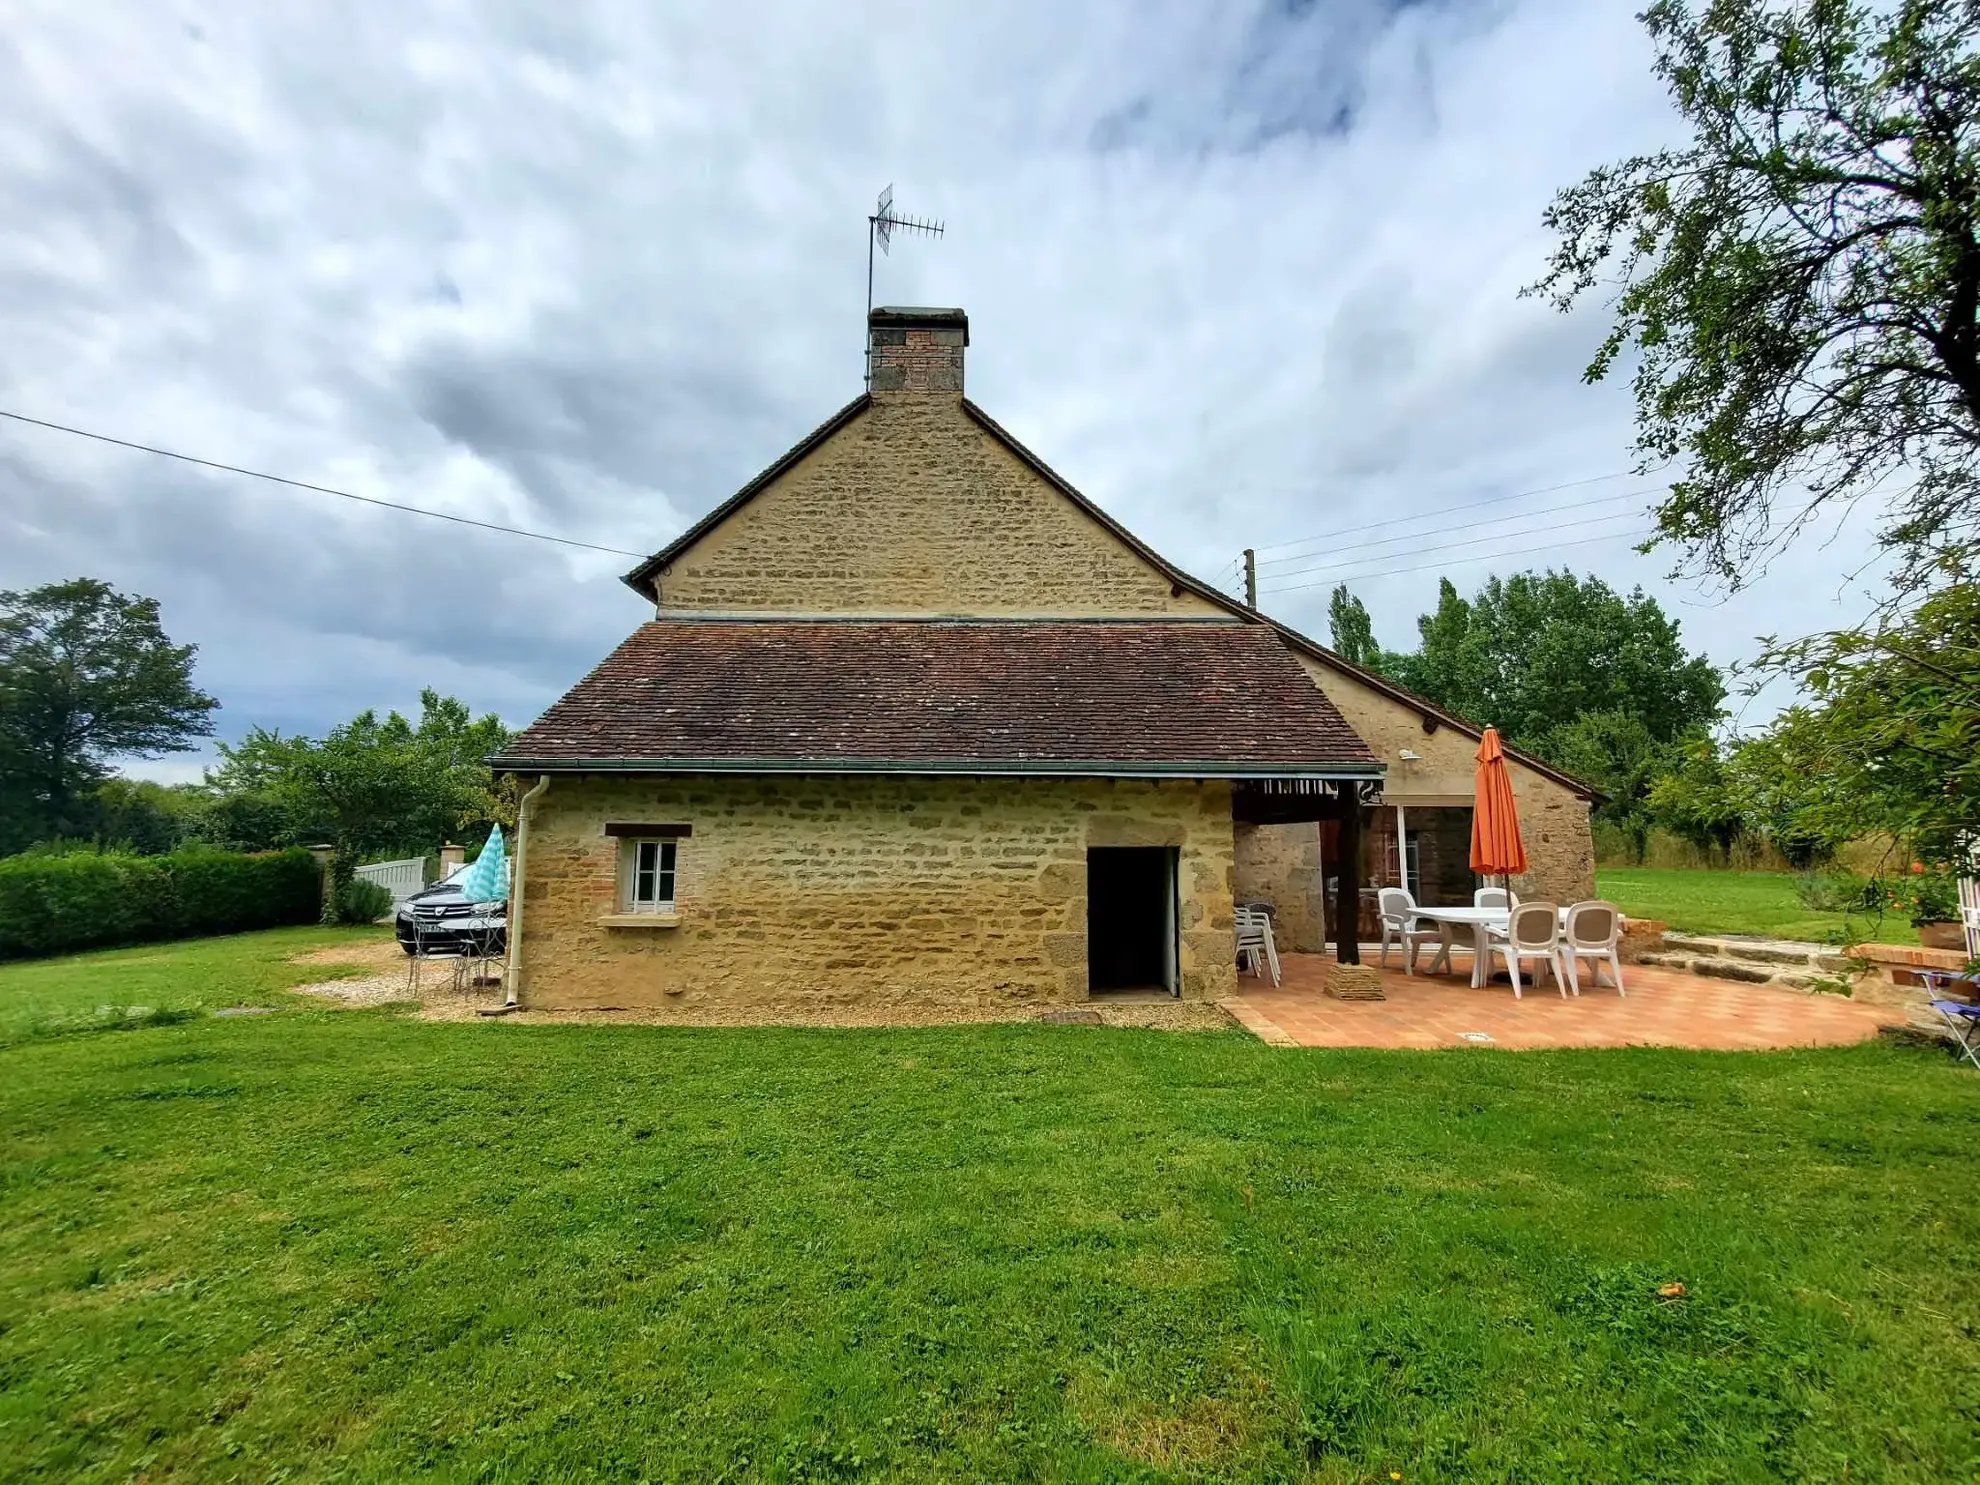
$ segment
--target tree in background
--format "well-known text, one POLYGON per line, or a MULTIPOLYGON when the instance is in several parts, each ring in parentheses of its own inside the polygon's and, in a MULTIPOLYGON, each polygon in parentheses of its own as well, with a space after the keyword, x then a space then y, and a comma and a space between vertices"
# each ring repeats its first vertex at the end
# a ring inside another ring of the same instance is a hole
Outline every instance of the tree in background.
POLYGON ((1659 740, 1644 719, 1631 710, 1614 709, 1590 713, 1554 728, 1545 739, 1546 757, 1559 767, 1595 786, 1609 797, 1598 817, 1617 828, 1627 843, 1631 860, 1641 863, 1646 855, 1650 831, 1657 821, 1648 804, 1652 787, 1670 764, 1672 745, 1659 740))
POLYGON ((246 852, 265 851, 288 845, 308 845, 320 843, 321 835, 305 837, 308 832, 292 827, 290 816, 280 801, 270 794, 254 790, 236 790, 217 783, 215 775, 210 773, 206 785, 198 786, 199 804, 190 822, 190 836, 226 850, 246 852))
POLYGON ((1864 832, 1844 823, 1838 807, 1846 803, 1846 786, 1828 762, 1827 751, 1805 727, 1797 726, 1791 711, 1762 733, 1739 742, 1727 760, 1749 830, 1765 838, 1794 869, 1805 871, 1828 864, 1840 847, 1864 832))
POLYGON ((166 854, 201 836, 208 799, 200 785, 164 785, 153 781, 114 776, 103 780, 93 791, 91 813, 94 838, 101 844, 145 855, 166 854))
POLYGON ((1764 664, 1801 678, 1813 700, 1784 712, 1770 735, 1788 755, 1782 771, 1826 781, 1824 788, 1803 806, 1802 827, 1829 840, 1877 832, 1889 833, 1925 861, 1961 861, 1968 843, 1980 841, 1980 588, 1959 582, 1936 593, 1907 614, 1869 631, 1839 631, 1769 648, 1764 664))
POLYGON ((1658 532, 1731 584, 1823 507, 1879 494, 1888 518, 1882 539, 1909 559, 1913 577, 1930 575, 1935 553, 1971 546, 1980 513, 1980 0, 1906 0, 1875 6, 1816 0, 1769 6, 1754 0, 1657 0, 1643 15, 1656 49, 1655 69, 1693 132, 1689 145, 1600 167, 1555 199, 1544 220, 1560 236, 1546 275, 1526 292, 1548 294, 1564 311, 1600 280, 1617 286, 1613 329, 1586 373, 1591 382, 1607 375, 1625 348, 1635 346, 1638 445, 1648 464, 1682 460, 1683 474, 1657 509, 1658 532))
MULTIPOLYGON (((1621 596, 1599 579, 1552 571, 1491 578, 1467 601, 1446 578, 1440 582, 1438 609, 1418 619, 1421 646, 1415 653, 1387 656, 1388 671, 1408 688, 1460 714, 1498 727, 1509 740, 1551 757, 1557 734, 1601 713, 1635 718, 1656 742, 1664 745, 1701 732, 1717 721, 1725 691, 1720 671, 1705 656, 1687 654, 1677 626, 1640 588, 1621 596)), ((1584 749, 1590 735, 1583 726, 1575 745, 1584 749)), ((1612 726, 1603 735, 1620 737, 1612 726)))
POLYGON ((23 591, 0 592, 0 801, 0 851, 60 835, 97 833, 89 805, 112 757, 153 757, 192 748, 194 739, 212 734, 211 713, 220 703, 192 685, 194 645, 173 645, 161 626, 156 600, 123 594, 97 579, 79 579, 23 591))
POLYGON ((1745 796, 1734 770, 1729 768, 1722 749, 1711 738, 1696 738, 1678 750, 1674 763, 1659 774, 1650 787, 1647 806, 1658 822, 1701 849, 1718 851, 1723 864, 1731 865, 1732 848, 1748 827, 1745 796))
POLYGON ((233 821, 277 819, 283 843, 327 842, 337 847, 332 870, 339 892, 364 857, 387 852, 428 853, 449 835, 483 833, 492 820, 512 817, 512 808, 498 791, 485 760, 508 741, 508 731, 493 713, 474 720, 464 703, 428 689, 421 693, 421 716, 416 724, 394 711, 381 719, 370 709, 318 739, 254 729, 236 746, 221 745, 222 764, 207 777, 219 801, 232 801, 233 821))
POLYGON ((1382 653, 1374 638, 1371 619, 1364 604, 1343 584, 1334 588, 1329 605, 1329 619, 1332 648, 1350 662, 1372 668, 1380 668, 1382 653))

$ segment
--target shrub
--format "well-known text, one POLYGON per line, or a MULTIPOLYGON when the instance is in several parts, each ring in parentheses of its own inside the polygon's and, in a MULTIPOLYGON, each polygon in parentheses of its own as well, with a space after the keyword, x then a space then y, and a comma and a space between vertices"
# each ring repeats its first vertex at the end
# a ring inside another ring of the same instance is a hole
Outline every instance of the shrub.
POLYGON ((314 921, 319 911, 321 887, 318 865, 308 852, 299 849, 256 855, 240 855, 207 848, 150 856, 97 852, 54 855, 26 855, 0 860, 0 959, 63 953, 87 948, 229 932, 314 921))
POLYGON ((1823 873, 1807 872, 1797 877, 1795 887, 1797 897, 1804 906, 1816 911, 1845 913, 1880 912, 1883 907, 1882 895, 1874 883, 1855 873, 1841 869, 1823 873))
POLYGON ((363 878, 353 878, 338 889, 330 919, 340 925, 360 925, 375 922, 391 913, 394 906, 394 898, 391 892, 379 884, 363 878))
POLYGON ((1881 884, 1885 901, 1891 911, 1901 914, 1915 925, 1930 922, 1959 920, 1960 914, 1957 880, 1951 873, 1941 870, 1930 870, 1915 863, 1909 873, 1888 878, 1881 884))

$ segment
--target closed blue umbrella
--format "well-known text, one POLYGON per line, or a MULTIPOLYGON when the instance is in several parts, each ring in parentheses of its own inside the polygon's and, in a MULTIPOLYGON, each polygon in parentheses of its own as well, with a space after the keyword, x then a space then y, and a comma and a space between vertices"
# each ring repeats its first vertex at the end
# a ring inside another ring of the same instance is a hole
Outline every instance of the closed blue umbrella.
POLYGON ((485 902, 506 901, 509 891, 505 845, 501 828, 498 823, 493 829, 481 853, 459 880, 462 896, 469 902, 485 902))

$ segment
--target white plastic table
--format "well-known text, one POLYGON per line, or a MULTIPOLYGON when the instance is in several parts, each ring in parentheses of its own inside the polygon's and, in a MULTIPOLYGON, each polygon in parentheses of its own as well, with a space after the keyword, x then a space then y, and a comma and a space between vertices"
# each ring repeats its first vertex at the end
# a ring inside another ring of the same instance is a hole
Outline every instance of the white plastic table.
MULTIPOLYGON (((1470 928, 1473 940, 1472 987, 1483 987, 1489 972, 1489 934, 1492 929, 1508 930, 1510 921, 1510 909, 1467 906, 1437 907, 1418 907, 1413 911, 1416 918, 1436 923, 1442 929, 1470 928)), ((1454 933, 1444 932, 1443 945, 1431 966, 1433 973, 1440 961, 1447 970, 1451 967, 1449 955, 1454 933)))
MULTIPOLYGON (((1490 974, 1489 935, 1494 928, 1502 933, 1509 932, 1510 910, 1505 908, 1486 908, 1471 906, 1419 907, 1414 910, 1414 917, 1453 928, 1470 927, 1473 939, 1472 987, 1477 988, 1486 984, 1490 974)), ((1449 956, 1452 934, 1442 934, 1443 946, 1431 965, 1433 973, 1440 961, 1448 971, 1451 966, 1449 956)), ((1569 910, 1565 905, 1558 910, 1560 921, 1565 928, 1569 910)))

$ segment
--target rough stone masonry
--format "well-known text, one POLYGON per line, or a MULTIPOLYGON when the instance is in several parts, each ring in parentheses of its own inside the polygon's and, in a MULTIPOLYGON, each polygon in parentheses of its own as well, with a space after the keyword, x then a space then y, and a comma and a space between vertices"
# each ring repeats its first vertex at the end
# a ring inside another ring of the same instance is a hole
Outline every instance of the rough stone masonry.
MULTIPOLYGON (((1279 902, 1286 947, 1319 947, 1317 827, 1234 827, 1231 783, 1217 777, 1013 777, 763 773, 745 759, 710 759, 723 771, 697 773, 653 760, 603 758, 556 773, 530 817, 515 967, 520 996, 530 1006, 815 1012, 837 1007, 1062 1005, 1087 999, 1087 850, 1134 844, 1175 850, 1176 982, 1183 999, 1219 999, 1234 991, 1232 898, 1279 902), (628 914, 624 836, 607 830, 644 821, 678 825, 673 911, 628 914)), ((968 320, 959 310, 880 309, 870 322, 870 390, 629 578, 664 624, 889 618, 993 624, 1053 618, 1106 626, 1153 622, 1257 626, 1262 621, 1160 561, 964 398, 968 320)), ((1389 798, 1448 807, 1469 797, 1472 741, 1292 640, 1287 644, 1331 707, 1387 766, 1389 798)), ((1534 868, 1520 890, 1570 900, 1593 892, 1587 798, 1519 764, 1513 768, 1534 868)), ((664 675, 629 705, 666 707, 664 675)))
POLYGON ((1167 846, 1179 849, 1180 988, 1183 999, 1220 999, 1233 993, 1230 790, 1216 781, 992 780, 863 777, 647 779, 555 779, 531 818, 522 966, 532 1007, 748 1007, 766 1011, 858 1003, 1067 1004, 1086 999, 1086 851, 1089 846, 1167 846), (692 821, 693 834, 680 842, 675 914, 637 926, 615 925, 618 841, 605 832, 614 820, 692 821))

